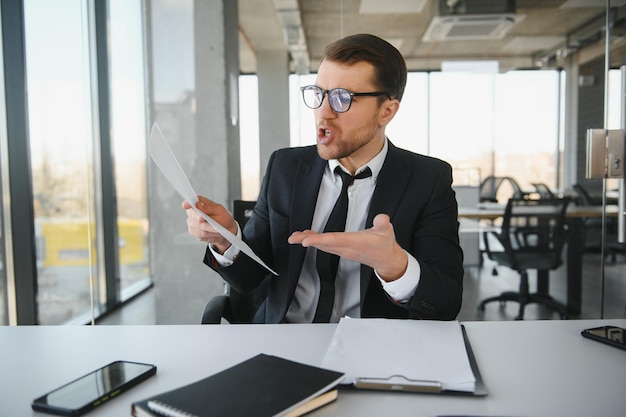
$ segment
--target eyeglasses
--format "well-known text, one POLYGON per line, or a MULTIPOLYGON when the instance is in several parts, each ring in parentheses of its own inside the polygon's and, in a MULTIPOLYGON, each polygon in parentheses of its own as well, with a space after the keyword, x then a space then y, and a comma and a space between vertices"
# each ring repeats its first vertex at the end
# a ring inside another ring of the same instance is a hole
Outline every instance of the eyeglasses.
POLYGON ((338 113, 346 112, 350 109, 352 102, 354 96, 387 96, 387 98, 391 99, 390 95, 385 92, 369 92, 355 93, 343 88, 337 88, 326 90, 314 85, 310 85, 301 87, 302 94, 305 105, 313 110, 321 107, 325 95, 327 94, 329 98, 329 104, 332 110, 338 113))

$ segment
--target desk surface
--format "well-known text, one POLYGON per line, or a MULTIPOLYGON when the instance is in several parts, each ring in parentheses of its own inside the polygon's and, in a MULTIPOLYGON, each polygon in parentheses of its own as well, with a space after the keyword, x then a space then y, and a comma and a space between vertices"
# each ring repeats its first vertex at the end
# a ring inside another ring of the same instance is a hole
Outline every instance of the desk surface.
MULTIPOLYGON (((42 326, 0 327, 0 416, 46 416, 29 409, 32 399, 112 360, 123 359, 154 363, 159 367, 156 375, 87 415, 92 416, 130 416, 130 403, 205 377, 261 352, 316 365, 320 364, 336 325, 331 324, 292 325, 139 326, 42 326)), ((485 397, 467 397, 431 394, 416 394, 361 391, 340 391, 338 401, 314 412, 310 416, 432 416, 456 414, 495 416, 620 416, 626 409, 626 352, 580 337, 581 329, 602 324, 613 324, 626 327, 626 319, 614 320, 529 321, 511 322, 464 322, 489 395, 485 397)))
MULTIPOLYGON (((504 214, 505 206, 504 204, 489 204, 479 207, 470 207, 460 206, 458 210, 458 216, 461 218, 476 219, 494 219, 500 217, 504 214)), ((603 212, 602 207, 600 206, 582 206, 570 205, 567 210, 566 217, 574 218, 591 217, 601 217, 603 212)), ((619 212, 618 206, 614 205, 607 205, 606 210, 606 216, 611 217, 616 217, 619 212)))

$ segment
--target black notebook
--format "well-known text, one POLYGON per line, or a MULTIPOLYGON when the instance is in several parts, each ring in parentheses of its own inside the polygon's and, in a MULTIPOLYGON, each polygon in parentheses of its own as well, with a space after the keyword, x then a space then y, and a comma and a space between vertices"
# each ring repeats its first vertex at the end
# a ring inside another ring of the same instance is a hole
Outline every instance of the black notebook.
POLYGON ((133 403, 132 408, 133 416, 201 417, 222 416, 283 416, 297 410, 302 406, 308 406, 309 411, 334 400, 337 394, 333 389, 341 380, 344 374, 337 372, 288 360, 279 357, 260 354, 218 373, 180 388, 133 403))

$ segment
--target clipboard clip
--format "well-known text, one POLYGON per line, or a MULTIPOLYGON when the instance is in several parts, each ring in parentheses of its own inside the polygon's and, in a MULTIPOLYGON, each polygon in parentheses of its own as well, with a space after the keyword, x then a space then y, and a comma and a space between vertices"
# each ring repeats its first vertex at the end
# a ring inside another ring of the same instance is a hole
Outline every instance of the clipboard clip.
POLYGON ((438 381, 422 380, 415 380, 407 378, 402 375, 394 375, 385 378, 365 377, 359 377, 355 379, 355 387, 359 389, 368 389, 394 391, 421 392, 432 393, 441 393, 443 389, 442 383, 438 381))

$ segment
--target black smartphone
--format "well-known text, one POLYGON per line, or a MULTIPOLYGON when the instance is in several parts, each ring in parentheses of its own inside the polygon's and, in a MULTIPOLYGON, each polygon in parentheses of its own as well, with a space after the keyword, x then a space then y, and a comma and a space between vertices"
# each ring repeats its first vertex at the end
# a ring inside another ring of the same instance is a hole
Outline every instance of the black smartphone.
POLYGON ((99 406, 116 397, 122 392, 143 381, 156 373, 156 365, 124 361, 115 361, 74 380, 34 400, 31 405, 33 410, 64 416, 79 416, 99 406))
POLYGON ((581 332, 582 336, 594 340, 619 348, 626 350, 626 329, 615 326, 612 326, 602 326, 593 328, 585 329, 581 332))

